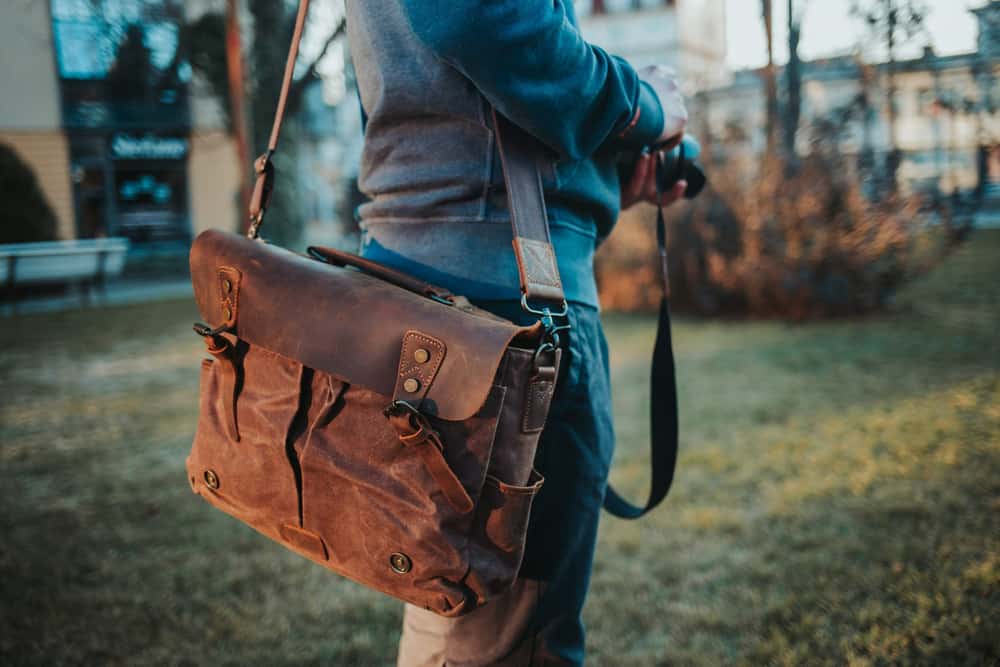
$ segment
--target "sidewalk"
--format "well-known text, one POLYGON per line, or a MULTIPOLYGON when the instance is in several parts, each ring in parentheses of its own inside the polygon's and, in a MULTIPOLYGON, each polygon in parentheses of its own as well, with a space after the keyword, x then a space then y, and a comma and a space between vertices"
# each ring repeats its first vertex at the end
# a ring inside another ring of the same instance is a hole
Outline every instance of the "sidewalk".
POLYGON ((70 288, 65 295, 31 298, 11 303, 7 302, 0 304, 0 317, 33 313, 49 312, 122 305, 189 298, 193 300, 193 293, 190 281, 186 278, 155 279, 125 279, 109 282, 104 289, 82 289, 70 288))

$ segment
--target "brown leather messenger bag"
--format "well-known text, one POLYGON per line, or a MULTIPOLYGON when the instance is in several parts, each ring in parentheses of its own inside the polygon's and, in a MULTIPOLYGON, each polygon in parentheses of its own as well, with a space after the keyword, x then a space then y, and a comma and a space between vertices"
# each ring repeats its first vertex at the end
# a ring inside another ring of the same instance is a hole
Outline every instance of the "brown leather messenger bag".
MULTIPOLYGON (((308 257, 260 241, 258 236, 274 180, 273 162, 308 3, 301 1, 268 150, 257 161, 249 237, 207 230, 192 245, 190 261, 195 298, 204 323, 194 325, 210 353, 201 367, 199 423, 186 469, 193 492, 272 539, 346 577, 439 614, 453 616, 469 612, 511 587, 521 563, 531 503, 544 482, 532 465, 558 376, 561 336, 572 335, 561 323, 566 307, 549 233, 537 162, 540 151, 534 139, 495 112, 492 116, 503 167, 524 307, 539 318, 533 326, 519 326, 472 306, 466 299, 360 257, 328 248, 310 248, 308 257)), ((676 458, 676 404, 668 311, 664 297, 653 367, 653 469, 651 497, 643 508, 630 505, 609 487, 604 507, 620 517, 642 516, 667 494, 676 458)))

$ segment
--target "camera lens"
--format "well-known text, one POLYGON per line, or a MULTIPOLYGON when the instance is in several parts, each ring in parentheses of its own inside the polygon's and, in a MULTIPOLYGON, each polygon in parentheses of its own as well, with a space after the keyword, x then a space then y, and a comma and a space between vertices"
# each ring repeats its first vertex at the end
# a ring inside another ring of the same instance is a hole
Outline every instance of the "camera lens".
POLYGON ((660 191, 665 192, 671 190, 678 181, 683 180, 688 183, 683 196, 688 199, 694 199, 703 189, 707 182, 707 178, 703 171, 697 163, 687 157, 687 138, 674 149, 664 153, 657 164, 657 178, 660 191))

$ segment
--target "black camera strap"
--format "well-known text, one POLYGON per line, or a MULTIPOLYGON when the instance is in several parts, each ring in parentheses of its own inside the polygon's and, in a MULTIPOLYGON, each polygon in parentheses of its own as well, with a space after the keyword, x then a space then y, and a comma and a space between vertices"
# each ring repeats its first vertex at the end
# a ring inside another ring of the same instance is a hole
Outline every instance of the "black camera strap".
MULTIPOLYGON (((644 506, 637 506, 625 500, 609 483, 604 500, 604 508, 613 515, 625 519, 636 519, 646 514, 663 500, 671 488, 677 462, 679 425, 675 365, 673 351, 669 302, 669 281, 666 240, 666 226, 662 205, 657 206, 656 229, 662 288, 657 333, 654 349, 651 372, 650 420, 651 436, 650 450, 651 460, 651 480, 649 496, 644 506)), ((662 167, 662 154, 657 153, 657 168, 662 167)), ((657 198, 662 199, 659 179, 657 179, 657 198)))

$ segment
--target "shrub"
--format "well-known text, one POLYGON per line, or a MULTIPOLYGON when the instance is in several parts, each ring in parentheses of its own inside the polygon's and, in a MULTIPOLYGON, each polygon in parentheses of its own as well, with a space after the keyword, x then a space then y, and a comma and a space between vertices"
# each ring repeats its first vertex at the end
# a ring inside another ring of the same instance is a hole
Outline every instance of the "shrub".
POLYGON ((0 243, 16 243, 53 240, 56 236, 56 219, 52 209, 45 197, 32 170, 11 147, 5 144, 0 144, 0 192, 5 202, 0 212, 0 243))
MULTIPOLYGON (((932 225, 919 212, 918 199, 894 197, 877 204, 866 201, 840 155, 816 150, 792 169, 778 158, 759 163, 734 161, 708 166, 712 185, 692 203, 672 207, 668 214, 668 255, 673 307, 700 314, 802 318, 841 316, 870 312, 887 304, 902 282, 932 266, 948 246, 947 225, 932 225)), ((597 273, 603 306, 615 310, 643 310, 655 308, 660 295, 651 207, 625 217, 598 256, 597 273)))

